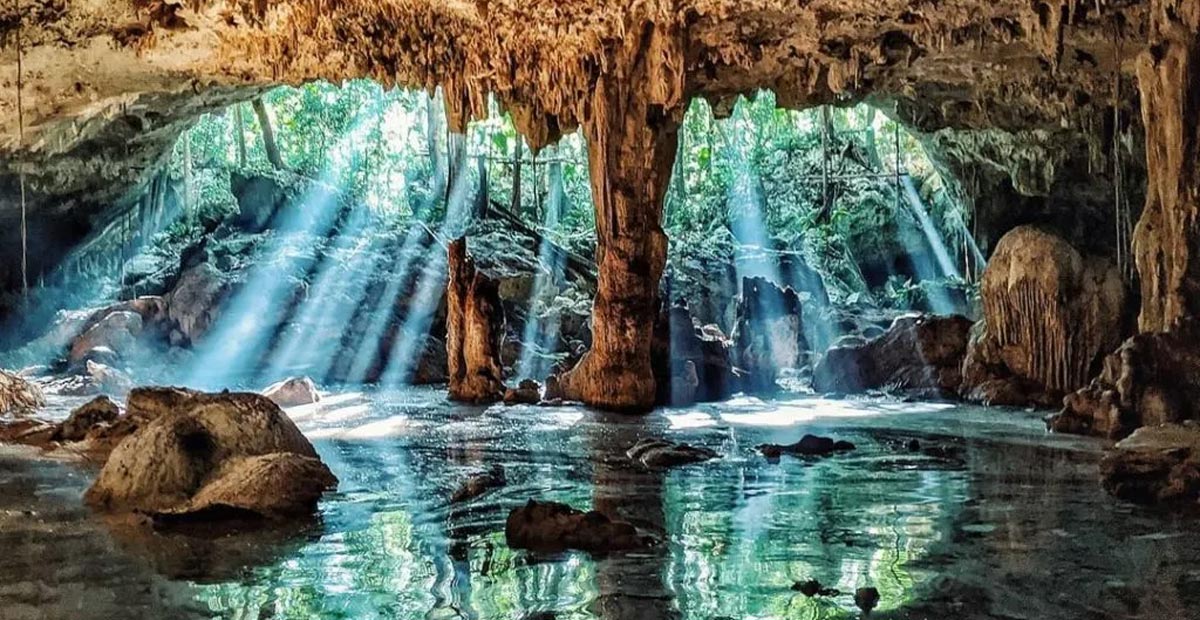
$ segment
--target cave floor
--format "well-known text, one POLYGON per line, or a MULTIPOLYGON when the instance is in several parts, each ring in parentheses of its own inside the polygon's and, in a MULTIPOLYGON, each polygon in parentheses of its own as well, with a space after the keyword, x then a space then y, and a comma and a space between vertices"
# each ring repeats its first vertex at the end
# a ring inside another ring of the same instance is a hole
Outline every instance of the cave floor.
MULTIPOLYGON (((743 399, 628 418, 569 407, 465 407, 448 403, 437 389, 329 394, 322 403, 289 411, 342 482, 338 492, 323 500, 320 522, 282 532, 224 535, 156 534, 91 517, 79 500, 93 473, 72 464, 33 458, 20 448, 0 448, 0 614, 4 619, 179 618, 858 618, 852 592, 871 585, 882 594, 874 618, 1195 618, 1200 604, 1200 540, 1194 518, 1137 508, 1109 498, 1098 486, 1099 440, 1045 435, 1039 412, 864 399, 797 397, 774 401, 743 399), (594 558, 582 553, 536 555, 507 548, 503 531, 507 511, 533 497, 606 510, 667 541, 649 552, 594 558), (659 437, 715 448, 722 459, 663 471, 632 465, 623 452, 642 437, 659 437), (792 443, 806 432, 854 441, 858 450, 823 459, 767 461, 753 448, 760 443, 792 443), (446 499, 466 476, 496 463, 506 467, 508 486, 454 507, 446 499), (810 577, 847 594, 809 599, 790 587, 810 577)), ((73 402, 55 402, 63 413, 73 402)))

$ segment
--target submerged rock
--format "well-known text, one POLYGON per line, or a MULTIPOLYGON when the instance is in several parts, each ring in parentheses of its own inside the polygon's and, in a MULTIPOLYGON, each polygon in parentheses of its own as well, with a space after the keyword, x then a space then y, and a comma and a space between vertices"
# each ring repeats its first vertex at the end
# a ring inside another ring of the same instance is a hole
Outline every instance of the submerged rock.
POLYGON ((802 582, 797 582, 790 588, 810 598, 817 596, 827 597, 840 596, 841 594, 840 590, 823 586, 817 579, 809 579, 802 582))
POLYGON ((1101 460, 1100 467, 1102 485, 1111 494, 1122 499, 1139 503, 1197 504, 1200 499, 1200 426, 1190 422, 1186 424, 1165 424, 1143 427, 1115 445, 1101 460))
POLYGON ((873 587, 864 587, 856 590, 854 597, 855 604, 866 614, 868 614, 875 609, 878 604, 880 599, 880 595, 877 589, 873 587))
POLYGON ((1139 427, 1200 419, 1200 321, 1186 319, 1167 332, 1139 334, 1127 340, 1113 353, 1105 358, 1100 374, 1087 386, 1067 396, 1063 401, 1063 410, 1049 421, 1054 431, 1099 435, 1117 439, 1127 435, 1139 427))
POLYGON ((768 458, 773 459, 779 458, 783 453, 795 456, 826 456, 838 452, 855 450, 856 446, 851 442, 839 440, 835 440, 831 438, 805 434, 797 443, 785 445, 775 444, 763 444, 757 447, 761 453, 768 458))
POLYGON ((595 553, 602 553, 645 548, 653 544, 653 539, 640 533, 637 528, 627 522, 615 521, 603 514, 595 511, 583 512, 561 503, 530 500, 526 505, 512 510, 506 521, 505 532, 507 544, 513 548, 547 552, 559 552, 571 549, 595 553))
POLYGON ((320 395, 313 380, 308 377, 292 377, 276 383, 263 390, 262 394, 281 407, 291 407, 312 404, 320 401, 320 395))
POLYGON ((69 416, 59 427, 52 438, 56 441, 64 441, 75 442, 84 440, 91 431, 103 424, 108 424, 117 420, 120 415, 120 409, 116 403, 106 396, 99 396, 72 411, 69 416))
POLYGON ((656 468, 703 462, 719 456, 715 451, 701 447, 695 447, 688 444, 678 444, 660 439, 645 438, 639 441, 625 453, 631 460, 641 463, 644 467, 656 468))
POLYGON ((502 466, 495 464, 488 471, 471 474, 455 491, 451 497, 451 503, 462 503, 483 495, 489 491, 502 487, 507 483, 505 472, 502 466))
POLYGON ((813 386, 817 391, 851 393, 874 389, 900 390, 925 395, 949 396, 957 392, 961 378, 961 367, 972 322, 961 316, 904 315, 895 319, 889 329, 881 336, 865 341, 856 337, 831 347, 813 369, 813 386))
POLYGON ((18 375, 0 369, 0 415, 11 414, 25 414, 30 413, 44 406, 45 400, 41 390, 37 386, 18 375))
POLYGON ((85 495, 86 504, 105 512, 136 512, 176 519, 187 515, 210 517, 251 514, 270 518, 287 517, 311 512, 322 493, 336 485, 336 479, 318 458, 315 450, 278 406, 261 395, 242 393, 201 394, 173 389, 158 389, 140 393, 136 400, 131 396, 127 414, 150 418, 114 449, 97 479, 85 495))

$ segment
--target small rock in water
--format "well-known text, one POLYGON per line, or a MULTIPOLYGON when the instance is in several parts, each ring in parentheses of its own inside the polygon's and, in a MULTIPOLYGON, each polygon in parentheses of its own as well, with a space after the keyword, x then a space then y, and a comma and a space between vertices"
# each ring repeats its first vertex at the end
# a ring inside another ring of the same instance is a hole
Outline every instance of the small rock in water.
POLYGON ((584 512, 561 503, 530 500, 526 505, 513 510, 506 520, 505 533, 507 543, 511 548, 550 552, 559 552, 572 549, 595 553, 602 553, 646 548, 654 543, 653 539, 643 535, 630 523, 612 520, 607 516, 596 511, 584 512))
POLYGON ((508 388, 504 394, 503 401, 506 405, 521 404, 537 404, 541 399, 541 387, 535 380, 525 379, 520 382, 517 388, 508 388))
POLYGON ((466 479, 453 494, 451 498, 451 503, 461 503, 478 497, 494 489, 502 487, 506 484, 506 478, 504 468, 498 464, 492 466, 489 471, 473 474, 466 479))
POLYGON ((53 436, 53 440, 75 442, 83 440, 92 429, 100 425, 114 422, 120 416, 120 410, 116 403, 106 396, 99 396, 72 411, 68 418, 60 425, 53 436))
POLYGON ((873 587, 860 588, 855 592, 854 599, 855 603, 865 614, 869 614, 878 604, 880 597, 878 590, 873 587))
POLYGON ((921 449, 921 445, 920 441, 914 438, 910 440, 907 444, 907 449, 911 452, 919 452, 921 449))
POLYGON ((274 384, 265 389, 262 394, 281 407, 294 407, 320 402, 320 396, 313 380, 308 377, 292 377, 274 384))
POLYGON ((836 452, 849 451, 857 449, 853 443, 846 441, 836 441, 831 438, 806 434, 796 443, 787 445, 771 444, 763 444, 758 447, 759 451, 769 459, 777 459, 783 454, 789 454, 795 456, 826 456, 836 452))
POLYGON ((802 582, 796 582, 791 589, 799 592, 810 598, 816 596, 830 597, 834 596, 838 596, 842 593, 837 589, 824 587, 820 582, 815 579, 809 579, 802 582))
POLYGON ((688 444, 677 444, 661 439, 646 438, 641 440, 628 450, 626 454, 630 459, 650 468, 665 467, 702 462, 715 458, 719 455, 715 451, 705 448, 692 446, 688 444))

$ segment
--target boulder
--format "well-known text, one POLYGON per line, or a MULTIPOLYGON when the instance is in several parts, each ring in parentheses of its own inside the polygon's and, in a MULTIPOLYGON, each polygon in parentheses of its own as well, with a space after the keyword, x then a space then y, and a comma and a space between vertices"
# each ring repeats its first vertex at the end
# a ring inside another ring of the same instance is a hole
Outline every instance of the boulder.
POLYGON ((1099 435, 1117 439, 1124 437, 1139 427, 1200 419, 1200 320, 1184 320, 1168 332, 1139 334, 1127 340, 1114 352, 1105 358, 1098 376, 1088 385, 1063 398, 1063 410, 1049 422, 1055 431, 1099 435))
POLYGON ((596 511, 584 512, 561 503, 530 500, 526 505, 512 510, 506 520, 505 533, 507 543, 511 548, 548 552, 561 552, 571 549, 594 553, 603 553, 646 548, 654 544, 652 539, 639 533, 636 527, 626 522, 612 520, 607 516, 596 511))
POLYGON ((446 342, 449 376, 449 399, 475 403, 489 403, 501 400, 504 395, 500 354, 504 317, 496 282, 475 267, 474 261, 467 252, 466 241, 465 237, 453 241, 448 249, 449 278, 447 284, 447 338, 446 342))
POLYGON ((510 388, 506 390, 503 400, 505 404, 511 405, 516 404, 537 404, 541 399, 541 387, 535 380, 525 379, 520 382, 517 388, 510 388))
POLYGON ((655 326, 651 355, 656 384, 657 402, 664 405, 685 405, 697 402, 708 402, 726 399, 734 392, 737 380, 730 352, 732 344, 716 326, 703 327, 696 324, 687 305, 677 303, 661 312, 655 326))
POLYGON ((178 342, 194 344, 206 333, 216 319, 219 307, 227 288, 218 269, 209 263, 204 262, 184 271, 175 287, 166 297, 169 318, 176 324, 179 333, 178 342))
POLYGON ((1100 465, 1101 478, 1104 489, 1118 498, 1139 503, 1163 503, 1196 505, 1200 498, 1200 426, 1190 422, 1185 424, 1166 424, 1142 427, 1120 442, 1102 458, 1100 465))
POLYGON ((52 439, 58 441, 76 442, 84 440, 91 431, 101 425, 115 422, 120 415, 120 409, 116 403, 106 396, 99 396, 73 410, 68 417, 58 428, 52 439))
POLYGON ((706 448, 696 447, 686 444, 677 444, 664 440, 647 438, 639 441, 626 452, 627 456, 632 460, 639 463, 648 468, 663 468, 679 465, 703 462, 718 457, 716 452, 706 448))
POLYGON ((826 352, 813 370, 813 386, 816 391, 851 393, 874 389, 883 389, 913 392, 923 395, 948 396, 957 392, 961 379, 961 368, 966 351, 971 322, 963 316, 904 315, 895 319, 889 329, 881 336, 868 340, 853 336, 840 340, 826 352))
POLYGON ((313 447, 277 405, 261 395, 245 393, 200 394, 171 389, 139 392, 139 409, 131 398, 128 415, 156 415, 116 446, 85 498, 87 504, 104 512, 137 512, 170 519, 257 515, 270 519, 311 513, 322 493, 336 484, 336 479, 319 459, 313 447))
POLYGON ((451 503, 462 503, 480 496, 491 490, 502 487, 506 484, 506 476, 503 467, 497 464, 492 466, 488 471, 472 474, 456 489, 451 498, 451 503))
POLYGON ((1056 398, 1085 385, 1102 356, 1115 348, 1120 341, 1124 319, 1126 292, 1119 270, 1108 259, 1083 255, 1055 234, 1030 226, 1020 226, 1007 233, 998 243, 983 276, 981 290, 986 331, 976 346, 992 348, 982 356, 992 368, 987 374, 967 370, 968 381, 964 388, 968 393, 982 382, 1011 376, 1035 386, 1034 394, 1044 392, 1056 398))
POLYGON ((72 343, 68 357, 70 364, 83 364, 95 349, 104 349, 106 355, 110 352, 119 357, 130 350, 143 330, 144 322, 140 315, 130 310, 117 310, 108 313, 88 328, 72 343))
POLYGON ((261 393, 281 407, 295 407, 319 402, 321 397, 312 379, 308 377, 292 377, 271 385, 261 393))
POLYGON ((804 333, 800 296, 792 288, 781 288, 763 277, 748 277, 742 279, 742 292, 738 301, 736 322, 733 332, 733 359, 736 366, 748 374, 742 386, 749 391, 773 391, 777 388, 776 379, 782 370, 799 368, 806 365, 808 347, 804 333))
POLYGON ((0 369, 0 415, 19 414, 25 414, 30 413, 44 406, 45 400, 41 390, 34 384, 15 374, 0 369))

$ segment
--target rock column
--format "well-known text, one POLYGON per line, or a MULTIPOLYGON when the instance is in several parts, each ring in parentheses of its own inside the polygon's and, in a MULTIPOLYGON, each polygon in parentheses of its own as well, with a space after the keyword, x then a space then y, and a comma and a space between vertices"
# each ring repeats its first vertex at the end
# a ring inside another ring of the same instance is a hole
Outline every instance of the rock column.
POLYGON ((646 411, 655 403, 655 382, 650 364, 653 327, 659 309, 658 288, 666 261, 667 239, 661 227, 663 203, 676 152, 678 125, 683 113, 683 42, 667 15, 659 21, 644 20, 636 31, 629 32, 627 45, 615 53, 614 66, 600 77, 588 101, 585 125, 597 232, 598 289, 593 308, 593 345, 575 368, 561 378, 563 396, 602 408, 625 411, 646 411))
POLYGON ((449 276, 447 286, 447 345, 449 380, 449 399, 477 403, 488 403, 500 400, 504 393, 500 360, 500 340, 503 318, 497 285, 495 281, 476 269, 473 259, 468 255, 465 237, 452 242, 448 250, 449 276))
POLYGON ((1148 181, 1146 205, 1134 235, 1134 251, 1141 280, 1142 304, 1139 325, 1142 332, 1159 332, 1172 329, 1182 318, 1200 316, 1200 121, 1200 0, 1153 0, 1150 4, 1150 45, 1138 59, 1137 72, 1146 137, 1148 181))

